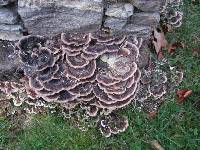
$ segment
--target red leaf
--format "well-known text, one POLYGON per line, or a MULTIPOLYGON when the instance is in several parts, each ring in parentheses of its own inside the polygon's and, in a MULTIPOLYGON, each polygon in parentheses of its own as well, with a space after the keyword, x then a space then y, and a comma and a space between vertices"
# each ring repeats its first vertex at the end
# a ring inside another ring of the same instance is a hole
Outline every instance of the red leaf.
POLYGON ((171 54, 176 50, 174 49, 180 48, 184 48, 185 47, 184 43, 180 42, 176 42, 171 44, 168 46, 168 53, 171 54))
POLYGON ((184 89, 180 90, 179 90, 176 92, 178 97, 178 102, 181 103, 184 101, 185 101, 185 100, 188 96, 192 94, 192 90, 184 89))

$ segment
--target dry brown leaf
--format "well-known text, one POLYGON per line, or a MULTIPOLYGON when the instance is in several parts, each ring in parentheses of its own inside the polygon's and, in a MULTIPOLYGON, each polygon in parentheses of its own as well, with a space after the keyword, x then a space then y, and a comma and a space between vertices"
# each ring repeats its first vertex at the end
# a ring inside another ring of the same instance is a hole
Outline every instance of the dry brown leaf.
POLYGON ((199 0, 191 0, 193 5, 195 5, 199 4, 199 0))
POLYGON ((153 38, 153 42, 158 58, 158 59, 162 59, 163 58, 162 49, 162 48, 166 48, 167 47, 167 43, 168 43, 166 39, 163 31, 159 28, 155 28, 153 34, 154 40, 153 38))
POLYGON ((162 27, 164 34, 168 33, 166 32, 171 32, 172 30, 172 25, 168 24, 163 24, 162 27))
POLYGON ((193 51, 192 52, 194 56, 199 55, 200 53, 200 48, 195 48, 191 50, 193 51))
POLYGON ((185 100, 188 96, 192 94, 192 90, 184 89, 180 90, 179 90, 176 92, 178 97, 178 102, 181 103, 184 101, 185 101, 185 100))
POLYGON ((148 118, 152 119, 156 117, 157 113, 156 111, 153 111, 148 113, 148 118))
POLYGON ((154 140, 150 142, 151 146, 154 150, 164 150, 164 149, 157 140, 154 140))
POLYGON ((169 44, 167 49, 169 54, 173 54, 175 50, 175 49, 180 48, 184 49, 183 48, 185 47, 184 43, 180 42, 175 42, 171 44, 169 44))

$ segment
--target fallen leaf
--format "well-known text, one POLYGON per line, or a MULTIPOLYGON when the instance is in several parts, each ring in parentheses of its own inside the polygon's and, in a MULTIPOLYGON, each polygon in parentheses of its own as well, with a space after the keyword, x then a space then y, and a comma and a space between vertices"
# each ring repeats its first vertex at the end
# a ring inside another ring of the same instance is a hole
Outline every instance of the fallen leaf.
POLYGON ((154 150, 164 150, 164 149, 157 140, 154 140, 150 142, 151 146, 154 150))
POLYGON ((173 54, 175 50, 175 49, 180 48, 184 48, 185 47, 184 43, 180 42, 175 42, 171 44, 169 44, 167 49, 169 54, 173 54))
POLYGON ((167 32, 171 32, 172 30, 172 25, 168 24, 162 24, 162 28, 165 35, 167 32))
POLYGON ((176 92, 178 97, 178 102, 181 103, 184 101, 185 101, 185 100, 188 96, 192 94, 192 90, 184 89, 180 90, 179 90, 176 92))
POLYGON ((196 56, 200 54, 200 48, 193 48, 192 51, 193 55, 196 56))
POLYGON ((162 29, 158 28, 155 28, 153 34, 153 44, 155 48, 158 58, 158 59, 162 59, 163 58, 162 49, 162 48, 166 48, 167 46, 167 41, 165 37, 164 32, 163 33, 162 29))
POLYGON ((148 113, 148 118, 152 119, 156 117, 157 113, 156 111, 153 111, 148 113))
POLYGON ((199 4, 199 1, 197 0, 192 0, 192 4, 195 5, 199 4))

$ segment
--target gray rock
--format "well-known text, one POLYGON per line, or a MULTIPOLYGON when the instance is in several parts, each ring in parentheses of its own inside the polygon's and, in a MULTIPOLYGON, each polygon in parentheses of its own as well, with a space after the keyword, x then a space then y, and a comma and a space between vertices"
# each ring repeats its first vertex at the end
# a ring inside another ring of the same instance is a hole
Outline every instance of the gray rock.
POLYGON ((0 24, 0 34, 1 32, 0 37, 0 39, 3 40, 14 41, 19 40, 22 36, 21 32, 19 31, 23 29, 22 28, 20 25, 8 25, 0 24))
POLYGON ((111 29, 111 31, 117 31, 119 32, 120 30, 128 32, 132 32, 138 34, 141 32, 141 35, 146 35, 148 36, 152 30, 150 29, 158 25, 160 20, 160 14, 158 13, 152 13, 142 12, 140 13, 134 13, 128 21, 125 19, 120 19, 111 17, 107 17, 104 23, 104 27, 107 27, 111 29))
POLYGON ((114 18, 110 17, 106 18, 106 19, 104 23, 104 27, 107 27, 112 30, 119 30, 123 29, 124 25, 125 26, 127 22, 126 18, 125 20, 121 19, 114 18))
POLYGON ((160 14, 158 13, 135 13, 131 18, 131 22, 136 25, 140 25, 151 26, 157 26, 159 24, 160 20, 160 14))
POLYGON ((149 37, 151 35, 152 29, 150 26, 145 26, 132 24, 128 24, 121 30, 122 32, 131 33, 137 36, 142 37, 149 37))
POLYGON ((17 1, 15 0, 0 0, 0 7, 5 6, 11 3, 17 1))
POLYGON ((150 38, 143 38, 143 40, 144 40, 142 45, 140 49, 140 54, 138 58, 138 66, 141 70, 143 67, 143 69, 149 66, 150 51, 149 46, 149 44, 152 42, 148 39, 150 38))
POLYGON ((134 5, 134 6, 143 11, 153 12, 158 11, 161 9, 164 4, 166 0, 127 0, 134 5))
POLYGON ((11 10, 12 9, 5 8, 1 8, 0 11, 0 24, 16 24, 18 21, 18 17, 17 13, 11 10))
POLYGON ((131 17, 129 16, 133 15, 133 10, 134 12, 133 5, 129 3, 118 3, 109 5, 108 6, 106 10, 105 15, 112 17, 121 18, 125 19, 126 18, 131 17))
POLYGON ((21 64, 17 54, 16 54, 14 50, 15 48, 15 44, 14 42, 2 41, 0 39, 0 81, 6 81, 17 80, 19 78, 20 74, 19 70, 18 70, 21 64))
POLYGON ((31 2, 28 4, 24 2, 27 0, 18 0, 18 11, 23 21, 25 26, 30 34, 40 35, 51 36, 58 34, 65 31, 74 31, 78 30, 83 31, 91 31, 100 29, 102 23, 103 15, 103 0, 59 0, 53 1, 45 0, 41 0, 37 3, 31 2))

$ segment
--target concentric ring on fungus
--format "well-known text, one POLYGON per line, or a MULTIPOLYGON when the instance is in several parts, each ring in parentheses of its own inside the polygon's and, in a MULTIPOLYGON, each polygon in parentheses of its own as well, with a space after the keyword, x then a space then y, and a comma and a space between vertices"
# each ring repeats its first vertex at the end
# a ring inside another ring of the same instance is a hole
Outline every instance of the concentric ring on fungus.
POLYGON ((62 33, 61 35, 61 39, 64 44, 69 45, 77 45, 75 46, 85 45, 89 44, 89 43, 91 39, 91 35, 90 33, 86 34, 88 33, 62 33))
POLYGON ((117 116, 116 114, 112 113, 112 114, 105 116, 102 118, 99 125, 100 125, 100 130, 103 136, 104 135, 106 137, 110 137, 112 133, 113 134, 118 134, 120 132, 124 132, 128 126, 128 119, 125 117, 117 116))
POLYGON ((87 66, 89 63, 90 62, 82 57, 81 57, 80 53, 79 55, 73 56, 66 56, 66 60, 69 66, 75 68, 81 68, 87 66))

